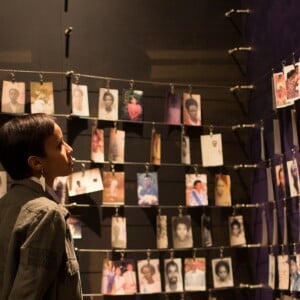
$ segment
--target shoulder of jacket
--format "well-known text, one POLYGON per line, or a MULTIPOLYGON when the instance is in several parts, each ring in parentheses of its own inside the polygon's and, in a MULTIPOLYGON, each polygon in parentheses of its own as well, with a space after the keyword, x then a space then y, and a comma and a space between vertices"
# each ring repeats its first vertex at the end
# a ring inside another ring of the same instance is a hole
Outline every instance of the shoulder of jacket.
POLYGON ((65 219, 69 214, 68 210, 61 205, 50 199, 46 197, 40 197, 29 201, 22 207, 22 211, 25 211, 29 213, 36 214, 46 214, 52 212, 61 214, 65 219))

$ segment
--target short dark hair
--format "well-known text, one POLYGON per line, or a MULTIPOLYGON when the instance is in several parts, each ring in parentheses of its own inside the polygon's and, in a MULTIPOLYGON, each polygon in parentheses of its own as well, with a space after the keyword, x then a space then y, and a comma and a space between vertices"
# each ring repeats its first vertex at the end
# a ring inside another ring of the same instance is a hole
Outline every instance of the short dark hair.
POLYGON ((239 220, 235 219, 234 218, 230 225, 231 226, 231 230, 236 224, 239 228, 241 228, 241 224, 239 220))
POLYGON ((28 178, 33 174, 28 164, 28 159, 31 155, 44 157, 46 155, 44 145, 46 139, 54 133, 54 128, 55 122, 53 118, 41 113, 37 113, 39 114, 24 115, 13 118, 4 124, 0 129, 0 160, 4 168, 11 177, 12 179, 17 180, 28 178))
POLYGON ((184 216, 180 217, 176 217, 174 220, 174 227, 175 231, 176 229, 179 224, 183 224, 186 225, 187 229, 188 230, 189 230, 191 226, 190 221, 188 217, 189 216, 184 216))
POLYGON ((165 268, 166 275, 168 273, 168 269, 172 266, 175 266, 178 272, 179 270, 177 263, 172 260, 171 260, 167 262, 165 268))
POLYGON ((201 180, 195 180, 193 184, 193 188, 194 187, 199 183, 203 183, 202 182, 201 180))
POLYGON ((103 96, 102 98, 104 102, 105 97, 110 96, 111 97, 113 102, 114 102, 114 97, 112 93, 108 91, 106 91, 103 95, 103 96))
POLYGON ((224 266, 228 274, 230 271, 230 270, 228 262, 224 261, 225 260, 221 260, 217 262, 215 266, 215 274, 217 274, 217 276, 220 268, 221 267, 224 266))
POLYGON ((191 98, 187 98, 189 99, 186 99, 185 104, 185 108, 188 109, 189 109, 189 107, 193 105, 198 107, 198 103, 195 99, 191 98))

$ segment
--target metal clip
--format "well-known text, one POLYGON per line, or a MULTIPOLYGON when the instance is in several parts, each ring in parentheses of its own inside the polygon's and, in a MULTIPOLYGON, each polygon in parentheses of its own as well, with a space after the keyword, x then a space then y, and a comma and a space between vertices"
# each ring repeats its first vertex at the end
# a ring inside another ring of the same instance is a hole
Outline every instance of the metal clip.
POLYGON ((189 91, 188 91, 190 98, 192 95, 192 85, 188 85, 189 89, 189 91))
POLYGON ((194 168, 194 172, 197 178, 198 174, 198 165, 196 164, 192 167, 194 168))
POLYGON ((82 177, 86 176, 85 175, 86 167, 85 163, 81 163, 81 165, 82 177))
POLYGON ((213 136, 213 129, 214 129, 213 125, 210 125, 209 128, 209 132, 211 139, 213 136))
POLYGON ((168 84, 170 85, 170 92, 171 94, 175 94, 175 88, 173 84, 173 83, 168 84))
POLYGON ((150 165, 148 161, 145 165, 145 169, 146 177, 150 176, 149 175, 149 167, 150 165))
POLYGON ((220 258, 223 258, 224 247, 222 246, 220 249, 220 258))
POLYGON ((115 168, 113 163, 111 161, 110 163, 111 171, 114 177, 115 173, 115 168))
POLYGON ((175 259, 174 258, 174 249, 169 249, 170 257, 171 260, 175 259))
POLYGON ((117 205, 115 208, 115 215, 113 216, 118 217, 119 217, 119 208, 117 205))
POLYGON ((43 73, 40 73, 39 76, 40 80, 38 81, 40 81, 40 85, 43 85, 44 81, 44 77, 43 73))
POLYGON ((149 249, 148 248, 146 253, 147 257, 147 261, 149 265, 150 263, 150 261, 151 257, 150 259, 151 254, 151 250, 149 249))
POLYGON ((80 78, 80 74, 76 74, 75 77, 75 84, 78 85, 79 85, 80 78))
POLYGON ((123 261, 124 261, 125 252, 123 251, 120 252, 121 257, 120 260, 123 261))
POLYGON ((10 73, 11 79, 11 80, 14 84, 16 80, 15 77, 15 71, 13 71, 10 73))
POLYGON ((106 84, 106 88, 108 92, 110 89, 110 79, 107 78, 106 84))
POLYGON ((129 82, 130 88, 131 93, 133 90, 134 85, 134 81, 132 78, 129 82))
POLYGON ((178 208, 179 216, 181 219, 182 215, 183 208, 181 204, 178 208))

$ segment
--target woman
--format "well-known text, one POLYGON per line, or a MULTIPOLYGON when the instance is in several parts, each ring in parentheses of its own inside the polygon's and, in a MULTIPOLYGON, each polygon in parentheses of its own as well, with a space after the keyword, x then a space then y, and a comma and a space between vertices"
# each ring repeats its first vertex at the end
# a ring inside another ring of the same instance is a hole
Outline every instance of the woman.
POLYGON ((216 263, 214 272, 215 270, 216 279, 215 284, 214 282, 215 287, 221 287, 232 286, 233 284, 233 282, 230 275, 230 267, 228 262, 224 260, 220 260, 216 263))
POLYGON ((230 184, 231 184, 229 175, 221 174, 216 174, 215 177, 215 202, 216 206, 229 206, 231 205, 231 201, 230 184))
POLYGON ((115 270, 114 281, 112 291, 112 295, 124 295, 125 293, 125 280, 122 273, 121 268, 120 266, 117 266, 115 270))
POLYGON ((140 293, 144 294, 151 293, 157 293, 161 292, 161 285, 160 281, 156 281, 154 278, 155 272, 156 274, 155 268, 152 264, 148 263, 145 263, 140 269, 141 276, 140 283, 140 293))
POLYGON ((0 128, 0 160, 3 166, 10 176, 15 181, 8 192, 0 201, 0 299, 29 299, 33 300, 46 299, 82 299, 79 269, 72 242, 70 231, 66 221, 69 215, 68 211, 58 203, 57 197, 52 189, 54 179, 58 176, 68 176, 72 171, 72 159, 71 154, 73 150, 63 139, 62 131, 52 118, 43 114, 33 114, 13 118, 0 128))
POLYGON ((142 108, 141 104, 139 104, 138 99, 134 96, 136 95, 132 95, 132 96, 129 103, 128 104, 128 108, 127 106, 128 111, 129 119, 133 121, 139 121, 141 120, 142 108))

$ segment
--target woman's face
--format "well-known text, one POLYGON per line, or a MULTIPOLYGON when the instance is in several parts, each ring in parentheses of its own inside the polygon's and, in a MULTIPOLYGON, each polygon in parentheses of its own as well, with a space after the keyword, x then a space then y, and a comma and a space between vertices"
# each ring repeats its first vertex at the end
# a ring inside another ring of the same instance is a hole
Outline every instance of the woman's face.
POLYGON ((225 281, 227 279, 228 275, 228 274, 227 270, 225 266, 220 266, 218 272, 218 277, 219 277, 221 281, 225 281))
POLYGON ((150 267, 146 266, 143 268, 143 272, 142 272, 144 277, 147 281, 151 281, 152 279, 152 273, 150 267))
POLYGON ((55 123, 54 131, 53 135, 49 137, 45 140, 44 147, 45 147, 46 157, 42 158, 43 170, 43 174, 46 179, 46 181, 51 187, 55 177, 62 176, 66 176, 71 174, 73 164, 71 155, 73 151, 72 147, 67 144, 63 139, 63 135, 60 127, 55 123))
POLYGON ((188 230, 186 225, 182 223, 179 223, 177 226, 176 230, 176 234, 179 240, 185 240, 185 238, 186 238, 188 234, 188 230))
POLYGON ((188 113, 189 113, 191 119, 193 120, 197 120, 198 109, 196 105, 190 105, 188 109, 188 113))
POLYGON ((232 227, 232 231, 231 232, 233 236, 239 236, 240 232, 240 228, 237 224, 233 224, 232 227))
POLYGON ((105 109, 110 111, 112 108, 113 100, 113 96, 109 94, 107 94, 103 99, 105 109))
POLYGON ((130 101, 130 103, 135 104, 137 104, 137 99, 134 97, 132 97, 130 101))

